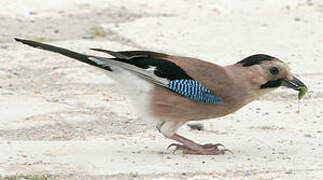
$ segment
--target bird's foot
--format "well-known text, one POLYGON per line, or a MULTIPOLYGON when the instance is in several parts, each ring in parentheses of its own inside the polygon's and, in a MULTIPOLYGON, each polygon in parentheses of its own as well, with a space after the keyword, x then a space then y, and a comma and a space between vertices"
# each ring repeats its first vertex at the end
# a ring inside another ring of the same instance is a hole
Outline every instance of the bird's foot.
POLYGON ((184 145, 175 143, 168 145, 168 148, 175 147, 175 150, 172 152, 176 152, 178 150, 182 150, 184 154, 188 154, 205 155, 214 155, 225 154, 225 152, 229 152, 233 153, 228 149, 225 149, 224 145, 220 144, 203 144, 205 145, 196 144, 193 146, 184 145), (223 147, 223 149, 219 149, 219 147, 223 147))

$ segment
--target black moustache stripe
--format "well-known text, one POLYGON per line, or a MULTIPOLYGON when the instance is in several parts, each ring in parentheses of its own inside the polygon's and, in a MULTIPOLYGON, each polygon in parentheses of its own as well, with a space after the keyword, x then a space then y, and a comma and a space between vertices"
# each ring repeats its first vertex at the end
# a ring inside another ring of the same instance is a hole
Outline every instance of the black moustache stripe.
POLYGON ((272 88, 279 87, 281 85, 282 81, 281 79, 277 79, 279 80, 269 81, 264 84, 262 84, 260 88, 262 89, 267 88, 272 88))

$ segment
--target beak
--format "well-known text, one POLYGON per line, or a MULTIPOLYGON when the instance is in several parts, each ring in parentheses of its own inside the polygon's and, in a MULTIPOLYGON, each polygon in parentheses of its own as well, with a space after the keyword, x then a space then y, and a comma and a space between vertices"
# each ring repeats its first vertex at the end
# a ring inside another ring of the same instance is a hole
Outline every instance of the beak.
POLYGON ((289 88, 291 88, 298 91, 301 91, 302 86, 303 87, 307 88, 305 84, 294 76, 293 76, 292 80, 287 79, 283 79, 282 82, 282 84, 280 84, 289 88))

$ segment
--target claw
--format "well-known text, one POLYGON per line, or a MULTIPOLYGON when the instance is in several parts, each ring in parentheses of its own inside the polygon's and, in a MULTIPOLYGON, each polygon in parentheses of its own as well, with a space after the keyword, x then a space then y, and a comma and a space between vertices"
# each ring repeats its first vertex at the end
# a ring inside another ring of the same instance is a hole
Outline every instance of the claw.
POLYGON ((174 154, 177 150, 182 150, 184 154, 194 154, 209 155, 213 155, 224 154, 227 152, 233 153, 228 149, 226 149, 224 145, 219 143, 217 144, 203 144, 205 145, 198 144, 193 141, 186 138, 177 134, 176 134, 171 137, 171 139, 172 139, 180 143, 180 144, 173 143, 168 146, 168 149, 174 146, 175 146, 174 154), (223 147, 221 148, 219 150, 219 147, 223 147))
POLYGON ((171 147, 175 146, 175 148, 173 152, 174 153, 178 150, 185 150, 189 148, 184 145, 173 143, 174 144, 170 144, 167 149, 171 148, 171 147))
POLYGON ((218 155, 222 154, 221 155, 228 151, 232 153, 230 150, 226 149, 221 150, 215 149, 209 151, 205 151, 201 150, 203 151, 186 150, 183 151, 184 154, 195 154, 199 155, 197 154, 202 155, 218 155))
POLYGON ((201 149, 192 149, 189 147, 185 145, 175 143, 171 143, 167 148, 168 149, 172 147, 176 147, 175 148, 173 152, 174 153, 178 150, 183 150, 183 153, 186 154, 193 154, 210 155, 214 155, 225 154, 225 152, 229 152, 232 153, 232 151, 228 149, 225 149, 225 147, 223 144, 208 144, 200 145, 201 149), (223 147, 224 149, 220 149, 217 147, 223 147))
POLYGON ((174 146, 177 148, 178 147, 176 146, 180 144, 173 143, 171 144, 166 148, 168 149, 174 146))
POLYGON ((230 152, 232 155, 233 153, 231 150, 227 149, 226 149, 221 150, 225 152, 223 153, 228 152, 230 152))
POLYGON ((218 147, 221 147, 225 149, 225 146, 223 144, 217 143, 219 144, 207 144, 203 145, 202 144, 203 148, 210 149, 218 149, 218 147))

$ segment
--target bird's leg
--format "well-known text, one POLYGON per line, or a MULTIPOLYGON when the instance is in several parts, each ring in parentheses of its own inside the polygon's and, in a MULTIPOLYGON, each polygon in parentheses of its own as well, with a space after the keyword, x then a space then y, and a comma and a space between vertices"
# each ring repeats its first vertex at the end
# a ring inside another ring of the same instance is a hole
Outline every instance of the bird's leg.
POLYGON ((206 144, 202 145, 198 144, 193 141, 186 138, 177 134, 174 135, 169 138, 172 139, 181 143, 181 144, 174 143, 168 146, 168 148, 173 147, 174 145, 175 149, 174 152, 178 150, 183 150, 183 153, 186 154, 191 154, 210 155, 214 155, 223 154, 228 151, 231 152, 230 150, 226 149, 220 149, 217 147, 222 146, 223 148, 225 147, 221 144, 206 144))

